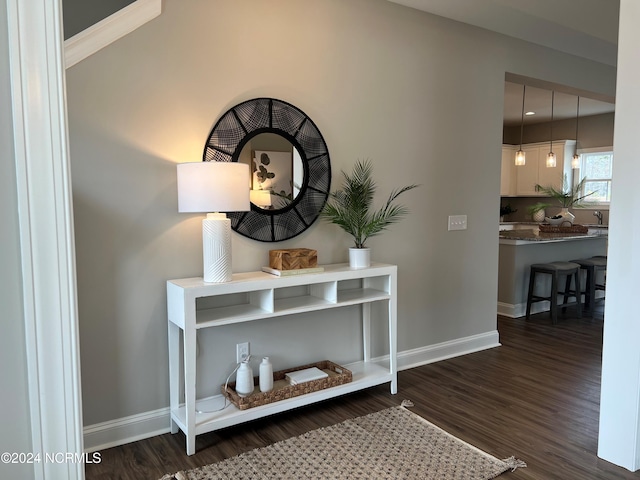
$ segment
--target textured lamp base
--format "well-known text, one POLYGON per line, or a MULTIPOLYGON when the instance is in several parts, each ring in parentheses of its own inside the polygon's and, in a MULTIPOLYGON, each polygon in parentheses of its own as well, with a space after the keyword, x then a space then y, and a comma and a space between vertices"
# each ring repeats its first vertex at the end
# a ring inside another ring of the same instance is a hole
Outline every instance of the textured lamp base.
POLYGON ((231 231, 231 223, 224 213, 209 213, 206 218, 202 220, 203 234, 203 276, 205 282, 216 283, 222 283, 231 281, 232 277, 231 231))

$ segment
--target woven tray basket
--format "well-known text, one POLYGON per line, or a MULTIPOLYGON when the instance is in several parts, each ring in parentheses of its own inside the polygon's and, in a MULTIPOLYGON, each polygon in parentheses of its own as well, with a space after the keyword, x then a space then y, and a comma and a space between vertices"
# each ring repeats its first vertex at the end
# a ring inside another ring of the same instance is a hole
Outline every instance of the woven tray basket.
POLYGON ((222 393, 234 404, 241 410, 243 410, 298 396, 347 383, 352 382, 352 372, 349 370, 328 360, 325 360, 311 364, 274 372, 274 389, 268 392, 260 392, 259 387, 259 377, 254 377, 254 393, 245 397, 240 397, 235 390, 236 382, 230 382, 225 391, 225 385, 222 385, 222 393), (302 383, 297 385, 290 385, 284 377, 287 373, 312 367, 316 367, 330 375, 325 378, 302 383))
POLYGON ((539 224, 539 231, 542 233, 588 233, 588 227, 578 224, 559 226, 550 225, 546 224, 539 224))

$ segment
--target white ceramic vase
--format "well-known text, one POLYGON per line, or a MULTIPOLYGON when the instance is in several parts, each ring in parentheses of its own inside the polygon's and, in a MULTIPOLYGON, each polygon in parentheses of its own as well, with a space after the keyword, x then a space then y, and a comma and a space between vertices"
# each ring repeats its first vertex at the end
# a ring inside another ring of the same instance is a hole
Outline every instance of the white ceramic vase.
POLYGON ((353 248, 349 248, 349 260, 350 268, 355 269, 366 268, 370 266, 370 248, 353 248))
POLYGON ((563 222, 562 223, 566 225, 567 221, 570 225, 573 225, 575 219, 575 215, 574 215, 569 211, 567 207, 563 207, 561 210, 560 214, 563 218, 563 222))
POLYGON ((241 397, 245 397, 253 393, 254 388, 253 377, 253 373, 250 365, 246 359, 245 361, 241 362, 236 375, 236 390, 237 394, 241 397))

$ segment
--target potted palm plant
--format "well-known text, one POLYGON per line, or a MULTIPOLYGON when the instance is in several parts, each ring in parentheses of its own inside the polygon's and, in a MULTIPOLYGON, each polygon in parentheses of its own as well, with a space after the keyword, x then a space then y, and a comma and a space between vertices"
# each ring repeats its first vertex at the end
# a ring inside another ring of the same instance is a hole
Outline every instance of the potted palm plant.
POLYGON ((584 185, 587 177, 583 177, 577 184, 570 185, 566 173, 563 177, 563 185, 561 190, 553 186, 542 186, 538 184, 535 186, 536 190, 541 192, 555 200, 560 204, 561 208, 560 214, 550 217, 545 217, 545 220, 552 225, 560 225, 566 222, 573 224, 575 217, 569 210, 570 207, 578 207, 584 204, 583 200, 595 192, 584 193, 584 185))
POLYGON ((338 226, 353 237, 354 245, 349 251, 350 264, 351 268, 362 268, 370 266, 370 250, 366 246, 366 242, 369 238, 379 234, 408 214, 408 209, 404 206, 393 203, 401 194, 418 186, 414 184, 395 189, 391 192, 386 202, 380 209, 373 211, 372 206, 377 187, 372 177, 372 166, 369 160, 359 161, 354 166, 351 175, 342 171, 343 183, 340 189, 330 193, 328 201, 321 212, 321 216, 326 220, 338 226))

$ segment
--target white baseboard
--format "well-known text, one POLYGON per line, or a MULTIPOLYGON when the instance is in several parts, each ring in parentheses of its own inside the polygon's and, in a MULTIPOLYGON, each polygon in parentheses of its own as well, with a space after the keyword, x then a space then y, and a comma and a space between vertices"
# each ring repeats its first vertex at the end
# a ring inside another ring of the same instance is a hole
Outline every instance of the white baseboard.
POLYGON ((84 446, 85 452, 93 452, 121 445, 167 433, 170 431, 170 409, 168 407, 156 410, 84 427, 83 431, 84 435, 84 446))
MULTIPOLYGON (((472 353, 500 346, 498 330, 494 331, 436 344, 411 350, 399 352, 398 357, 398 370, 404 370, 472 353)), ((388 362, 388 355, 386 359, 388 362)))
MULTIPOLYGON (((497 309, 497 313, 502 316, 513 318, 525 317, 526 313, 526 303, 514 304, 510 304, 498 302, 497 309)), ((550 307, 550 302, 546 301, 543 301, 532 304, 531 309, 531 314, 534 314, 549 311, 550 307)))
MULTIPOLYGON (((526 303, 512 304, 497 302, 497 313, 502 316, 513 318, 525 317, 526 313, 526 303)), ((531 309, 531 314, 546 312, 550 310, 550 301, 541 301, 532 304, 531 309)), ((600 290, 595 292, 596 301, 605 297, 605 292, 600 290)), ((582 300, 584 303, 584 298, 582 300)))
POLYGON ((64 41, 65 57, 65 67, 69 68, 113 42, 126 35, 156 17, 161 14, 161 0, 137 0, 97 23, 68 39, 64 41))
MULTIPOLYGON (((84 444, 86 452, 93 452, 121 445, 170 432, 170 410, 168 407, 153 411, 84 427, 84 444)), ((398 353, 398 370, 404 370, 471 353, 495 347, 500 346, 498 331, 494 331, 441 343, 398 353)), ((388 362, 388 355, 372 359, 375 362, 388 362)))

